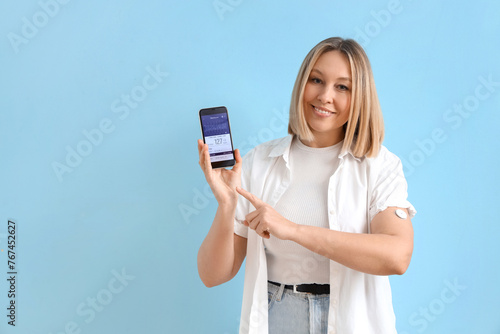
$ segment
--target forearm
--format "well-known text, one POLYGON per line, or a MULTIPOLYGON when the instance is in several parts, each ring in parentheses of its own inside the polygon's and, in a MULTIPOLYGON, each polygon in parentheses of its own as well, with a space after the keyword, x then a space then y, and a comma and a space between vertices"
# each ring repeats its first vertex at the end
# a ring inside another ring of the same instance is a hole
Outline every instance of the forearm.
POLYGON ((352 233, 331 230, 324 228, 301 225, 297 225, 296 231, 292 236, 291 240, 294 241, 312 251, 322 255, 332 260, 355 270, 371 274, 380 275, 402 274, 406 271, 411 257, 412 245, 410 248, 403 239, 397 235, 352 233))
POLYGON ((199 250, 198 255, 198 269, 200 277, 206 286, 215 286, 223 283, 231 279, 233 275, 233 270, 235 254, 234 245, 234 227, 235 205, 219 205, 213 222, 210 229, 199 250))

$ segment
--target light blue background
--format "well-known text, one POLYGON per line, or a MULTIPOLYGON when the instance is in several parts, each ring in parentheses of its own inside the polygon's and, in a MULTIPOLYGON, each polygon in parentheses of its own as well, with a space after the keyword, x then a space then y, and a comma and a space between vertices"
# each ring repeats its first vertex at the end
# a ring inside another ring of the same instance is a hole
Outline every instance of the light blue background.
POLYGON ((212 289, 205 288, 197 275, 196 254, 215 214, 216 200, 207 197, 204 179, 197 163, 196 139, 200 137, 197 112, 200 108, 223 105, 229 109, 235 146, 246 152, 256 143, 286 135, 287 110, 294 80, 305 54, 319 41, 329 36, 355 37, 364 45, 371 60, 386 125, 385 145, 405 161, 410 199, 419 212, 415 219, 415 251, 407 274, 391 278, 398 331, 402 333, 500 333, 499 265, 498 172, 500 81, 500 3, 493 1, 458 2, 452 1, 373 1, 368 4, 314 0, 310 2, 221 0, 227 10, 218 14, 213 1, 71 1, 51 8, 53 17, 43 14, 40 2, 32 1, 3 1, 0 5, 0 249, 0 333, 64 333, 65 327, 73 321, 82 333, 237 333, 243 282, 243 269, 233 281, 212 289), (17 320, 15 329, 7 325, 6 238, 8 217, 18 223, 17 259, 18 279, 17 320), (78 165, 59 180, 52 163, 65 163, 68 146, 74 149, 87 138, 82 133, 96 128, 107 118, 114 130, 104 135, 78 165), (139 93, 149 68, 168 73, 126 117, 113 111, 112 104, 124 94, 139 93), (77 312, 78 306, 99 295, 106 303, 91 321, 77 312), (443 119, 455 104, 475 103, 469 117, 452 121, 443 119), (38 20, 39 30, 16 47, 10 41, 14 33, 23 38, 24 21, 38 20), (108 284, 119 271, 131 276, 120 292, 110 294, 108 284), (481 77, 496 82, 486 99, 473 99, 481 77), (440 142, 430 143, 432 131, 441 131, 440 142), (458 284, 461 288, 452 293, 448 284, 458 284))

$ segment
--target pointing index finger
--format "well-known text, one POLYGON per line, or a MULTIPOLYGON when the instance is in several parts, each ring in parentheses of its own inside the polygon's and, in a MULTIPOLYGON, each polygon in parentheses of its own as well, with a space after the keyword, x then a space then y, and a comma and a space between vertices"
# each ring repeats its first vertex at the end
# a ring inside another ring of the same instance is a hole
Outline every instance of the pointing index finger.
POLYGON ((240 187, 236 187, 237 192, 244 197, 257 209, 261 207, 261 206, 265 204, 263 201, 256 196, 251 193, 240 187))

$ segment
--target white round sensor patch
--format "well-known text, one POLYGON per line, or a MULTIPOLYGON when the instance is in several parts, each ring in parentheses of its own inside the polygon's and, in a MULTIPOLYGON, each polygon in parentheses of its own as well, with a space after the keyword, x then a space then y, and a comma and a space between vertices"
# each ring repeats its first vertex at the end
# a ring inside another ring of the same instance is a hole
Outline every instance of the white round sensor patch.
POLYGON ((407 213, 404 211, 400 209, 397 209, 395 212, 395 213, 399 218, 403 219, 407 219, 407 213))

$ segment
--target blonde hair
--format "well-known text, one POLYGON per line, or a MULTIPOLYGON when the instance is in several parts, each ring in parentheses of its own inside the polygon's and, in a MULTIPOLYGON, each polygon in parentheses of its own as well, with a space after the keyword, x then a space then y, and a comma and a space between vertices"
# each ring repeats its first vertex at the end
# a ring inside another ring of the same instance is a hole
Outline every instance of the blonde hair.
POLYGON ((339 51, 346 56, 349 61, 352 79, 351 100, 348 122, 344 125, 345 136, 342 151, 351 150, 352 154, 357 157, 367 156, 372 157, 377 155, 383 140, 384 134, 383 118, 376 90, 370 63, 366 54, 361 46, 355 41, 351 39, 343 39, 339 37, 332 37, 324 40, 317 44, 306 56, 299 70, 294 86, 291 99, 288 132, 306 141, 312 141, 314 136, 306 121, 304 113, 303 94, 312 69, 319 57, 323 54, 330 51, 339 51))

